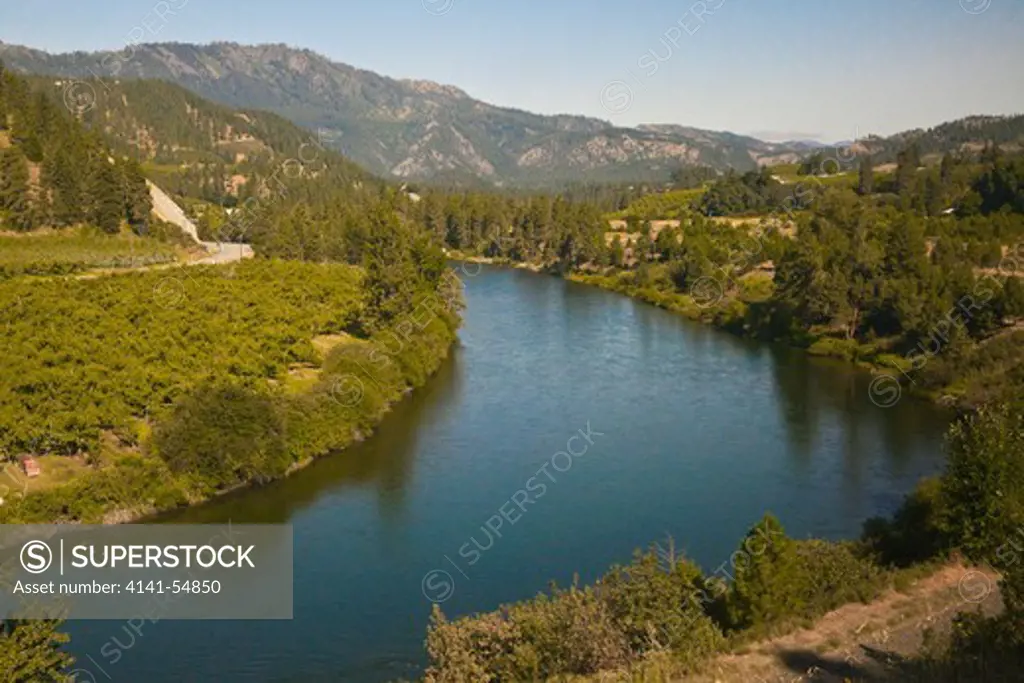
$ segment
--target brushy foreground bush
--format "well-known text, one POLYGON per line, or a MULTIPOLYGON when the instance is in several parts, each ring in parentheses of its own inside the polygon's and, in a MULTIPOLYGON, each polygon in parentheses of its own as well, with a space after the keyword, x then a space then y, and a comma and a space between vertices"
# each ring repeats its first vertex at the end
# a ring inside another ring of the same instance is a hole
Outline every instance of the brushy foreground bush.
POLYGON ((773 628, 789 626, 818 617, 843 604, 854 601, 866 601, 876 597, 888 581, 884 572, 869 560, 859 555, 850 543, 833 543, 815 539, 796 541, 787 537, 780 523, 772 515, 766 515, 747 535, 734 557, 735 576, 725 600, 726 625, 729 631, 747 636, 761 634, 773 628))
POLYGON ((939 514, 943 483, 938 477, 930 477, 921 481, 907 497, 891 519, 877 517, 865 521, 862 542, 879 564, 885 566, 906 567, 938 557, 948 546, 945 536, 940 528, 939 514))
POLYGON ((980 408, 977 413, 962 420, 952 427, 947 439, 949 452, 947 470, 943 478, 938 523, 950 545, 961 550, 969 557, 978 561, 988 561, 1001 569, 1000 549, 1024 527, 1024 410, 1007 405, 980 408))
POLYGON ((697 566, 683 558, 664 557, 654 552, 638 553, 630 565, 614 568, 592 587, 572 587, 501 608, 497 611, 450 621, 435 607, 426 645, 431 662, 425 679, 431 683, 452 683, 466 681, 541 681, 565 675, 586 675, 639 663, 654 655, 670 656, 677 672, 694 671, 726 648, 730 638, 742 638, 818 616, 845 603, 873 599, 887 583, 888 574, 857 553, 853 544, 788 538, 777 520, 769 515, 752 528, 731 560, 736 575, 731 583, 705 577, 697 566))
POLYGON ((724 640, 718 628, 692 598, 701 587, 702 574, 693 564, 679 559, 667 572, 653 553, 638 555, 630 566, 615 568, 594 587, 573 587, 502 608, 497 612, 450 621, 435 607, 427 643, 432 663, 425 680, 435 683, 452 683, 466 681, 534 681, 567 674, 586 675, 628 664, 652 652, 673 648, 683 665, 697 665, 719 650, 724 640))

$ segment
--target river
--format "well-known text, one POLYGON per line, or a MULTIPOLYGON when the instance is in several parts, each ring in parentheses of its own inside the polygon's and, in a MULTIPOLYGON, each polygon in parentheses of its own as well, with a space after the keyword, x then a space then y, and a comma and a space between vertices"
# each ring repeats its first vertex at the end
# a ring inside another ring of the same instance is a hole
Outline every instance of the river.
POLYGON ((541 592, 550 582, 592 581, 611 565, 628 561, 634 549, 671 537, 709 573, 726 561, 748 528, 770 509, 793 536, 854 537, 867 517, 891 513, 919 478, 942 469, 942 436, 950 416, 930 404, 906 398, 882 410, 868 399, 869 376, 846 365, 817 359, 795 350, 743 340, 620 295, 519 270, 485 267, 465 280, 468 306, 458 348, 429 384, 394 409, 373 438, 282 481, 173 515, 168 522, 292 523, 294 530, 295 620, 288 622, 165 622, 142 625, 141 636, 115 621, 71 624, 72 652, 79 657, 79 681, 216 682, 381 681, 416 677, 424 663, 423 640, 433 598, 450 616, 485 610, 541 592))

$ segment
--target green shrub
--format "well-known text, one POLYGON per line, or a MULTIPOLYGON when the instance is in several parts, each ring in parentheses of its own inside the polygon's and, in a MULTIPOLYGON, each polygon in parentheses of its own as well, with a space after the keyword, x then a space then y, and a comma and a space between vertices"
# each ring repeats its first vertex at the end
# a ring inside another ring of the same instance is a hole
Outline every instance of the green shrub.
POLYGON ((813 355, 840 358, 846 360, 854 360, 860 356, 860 345, 855 339, 842 339, 831 337, 821 337, 810 346, 807 352, 813 355))
POLYGON ((168 417, 159 423, 153 434, 152 443, 155 452, 165 461, 172 472, 195 483, 196 489, 206 494, 248 482, 265 482, 283 476, 292 462, 285 442, 285 426, 273 396, 252 387, 232 383, 200 386, 177 402, 168 417))
POLYGON ((875 559, 881 564, 905 567, 936 558, 948 547, 940 528, 940 512, 942 481, 936 477, 923 479, 906 498, 891 520, 883 518, 872 518, 865 522, 862 542, 875 559))
POLYGON ((845 604, 853 602, 867 602, 876 598, 887 585, 887 577, 879 567, 856 553, 852 543, 837 543, 816 539, 797 541, 797 554, 804 569, 807 589, 806 607, 802 613, 795 615, 804 618, 815 618, 845 604))
POLYGON ((597 597, 593 589, 574 588, 503 608, 499 611, 448 622, 436 606, 426 642, 431 665, 426 674, 426 681, 433 683, 460 683, 464 681, 516 681, 539 680, 562 674, 590 674, 625 664, 629 657, 626 640, 613 622, 606 604, 597 597))
POLYGON ((629 653, 627 643, 606 603, 598 598, 593 589, 572 587, 568 590, 555 592, 552 597, 542 596, 511 609, 508 616, 518 626, 522 641, 516 649, 516 668, 514 678, 501 680, 540 680, 563 674, 591 674, 626 664, 629 653))
POLYGON ((816 540, 796 541, 785 536, 782 526, 772 515, 766 515, 748 534, 733 558, 735 577, 726 600, 726 611, 729 627, 735 631, 749 631, 756 634, 777 626, 815 618, 849 601, 866 601, 876 596, 886 582, 881 570, 871 562, 856 555, 853 545, 816 540))
POLYGON ((999 549, 1024 526, 1024 411, 1006 405, 981 408, 976 414, 966 417, 952 427, 947 438, 949 454, 947 470, 942 480, 940 530, 948 535, 951 543, 973 559, 990 561, 999 566, 999 549))
POLYGON ((436 604, 433 610, 427 638, 426 647, 431 663, 424 676, 425 683, 462 683, 466 681, 477 681, 484 683, 515 679, 511 677, 501 678, 517 670, 515 651, 521 640, 521 634, 518 626, 497 612, 450 621, 445 618, 436 604))
POLYGON ((704 588, 704 576, 695 565, 683 559, 673 560, 670 567, 664 567, 653 551, 645 554, 638 554, 631 564, 625 567, 615 567, 601 582, 598 588, 620 630, 626 638, 633 657, 641 657, 651 652, 670 648, 681 664, 694 666, 704 661, 720 649, 723 643, 722 633, 704 611, 701 603, 696 598, 704 588))

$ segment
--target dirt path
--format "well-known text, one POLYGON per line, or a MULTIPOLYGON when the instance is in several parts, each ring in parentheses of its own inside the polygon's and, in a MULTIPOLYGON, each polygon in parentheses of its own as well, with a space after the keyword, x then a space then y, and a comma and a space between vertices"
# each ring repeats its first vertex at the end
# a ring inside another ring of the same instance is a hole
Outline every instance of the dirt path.
POLYGON ((811 628, 798 631, 786 636, 754 644, 744 652, 719 658, 706 675, 674 679, 679 683, 842 683, 846 681, 898 681, 899 663, 919 652, 927 629, 933 629, 938 636, 948 635, 953 617, 962 612, 980 610, 992 615, 1002 609, 997 587, 997 577, 989 571, 970 568, 958 564, 951 565, 916 583, 904 593, 892 592, 872 603, 847 605, 823 617, 811 628))

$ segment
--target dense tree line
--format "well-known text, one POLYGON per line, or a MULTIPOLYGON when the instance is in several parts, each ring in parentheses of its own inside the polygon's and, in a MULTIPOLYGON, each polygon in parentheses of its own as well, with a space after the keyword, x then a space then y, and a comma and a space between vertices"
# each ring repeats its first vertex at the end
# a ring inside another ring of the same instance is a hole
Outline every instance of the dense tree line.
MULTIPOLYGON (((307 260, 364 263, 359 253, 370 233, 402 235, 401 241, 426 254, 427 242, 461 254, 561 266, 567 271, 606 258, 603 237, 607 224, 600 210, 589 204, 546 195, 515 196, 492 193, 444 193, 430 190, 419 196, 388 188, 370 188, 321 182, 308 182, 288 186, 273 202, 252 202, 258 216, 247 233, 262 254, 307 260), (386 231, 377 229, 384 222, 390 226, 386 231)), ((238 216, 217 218, 223 232, 235 231, 245 220, 238 216)), ((406 279, 413 281, 417 278, 411 271, 406 279)), ((436 268, 431 268, 426 276, 431 279, 436 268)), ((411 255, 416 262, 423 256, 411 255)))
POLYGON ((732 172, 710 186, 695 207, 706 216, 723 216, 748 213, 762 213, 777 210, 793 211, 809 206, 814 185, 785 185, 774 178, 772 170, 768 167, 764 167, 759 170, 740 174, 732 172))
POLYGON ((463 253, 516 261, 531 261, 546 264, 558 264, 567 270, 602 258, 603 236, 607 225, 600 211, 592 205, 544 195, 521 198, 489 194, 438 195, 430 193, 409 209, 409 215, 449 248, 463 253))
POLYGON ((6 228, 23 231, 45 226, 62 227, 85 223, 92 224, 109 233, 117 233, 125 220, 139 231, 145 230, 151 208, 150 197, 140 168, 134 161, 112 158, 108 149, 98 136, 85 130, 62 106, 42 93, 34 92, 27 81, 4 69, 0 63, 0 215, 6 228))
POLYGON ((973 270, 985 256, 978 253, 974 259, 965 259, 964 243, 950 226, 941 226, 941 231, 929 240, 925 218, 889 207, 875 209, 836 194, 820 204, 813 216, 801 219, 795 239, 789 242, 778 260, 775 282, 777 300, 788 304, 796 323, 805 330, 819 325, 840 330, 848 338, 863 341, 886 337, 901 337, 909 347, 924 342, 957 304, 972 296, 970 310, 958 311, 963 325, 956 325, 950 334, 965 334, 980 340, 1000 327, 1003 319, 1024 316, 1024 293, 1017 278, 1009 278, 1004 286, 997 280, 984 284, 973 270))

